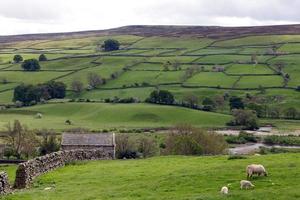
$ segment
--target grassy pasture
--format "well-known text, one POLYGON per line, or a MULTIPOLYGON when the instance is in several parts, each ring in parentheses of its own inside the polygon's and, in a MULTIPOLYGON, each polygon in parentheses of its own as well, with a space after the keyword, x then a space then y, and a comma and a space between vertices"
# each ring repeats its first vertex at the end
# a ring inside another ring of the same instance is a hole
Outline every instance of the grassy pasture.
POLYGON ((140 40, 139 42, 138 42, 132 45, 131 47, 140 48, 155 48, 159 47, 166 48, 179 48, 196 49, 205 47, 209 45, 214 40, 202 38, 204 39, 185 37, 151 37, 140 40))
POLYGON ((280 76, 243 76, 236 86, 238 88, 259 88, 259 86, 268 87, 282 87, 283 85, 283 78, 280 76))
MULTIPOLYGON (((121 98, 128 98, 132 97, 137 98, 140 100, 145 100, 154 89, 155 91, 155 88, 151 87, 145 87, 147 88, 142 87, 140 88, 133 88, 115 89, 111 90, 101 89, 93 90, 89 92, 85 92, 80 95, 79 98, 89 99, 94 100, 99 100, 108 98, 112 98, 116 97, 121 98)), ((71 93, 67 96, 70 98, 71 98, 75 97, 77 98, 79 97, 71 93)))
POLYGON ((187 52, 186 55, 201 55, 218 54, 232 54, 237 53, 242 49, 238 48, 213 48, 210 47, 206 48, 194 51, 187 52))
POLYGON ((251 58, 250 56, 240 55, 208 55, 210 56, 205 56, 199 59, 197 62, 202 63, 219 64, 225 63, 242 62, 250 62, 251 58))
POLYGON ((200 57, 190 56, 165 56, 163 57, 152 57, 149 59, 147 60, 150 62, 160 62, 164 63, 168 61, 171 62, 178 61, 180 63, 191 63, 200 57))
POLYGON ((223 73, 219 72, 202 72, 195 75, 191 78, 187 80, 184 84, 186 85, 195 86, 208 86, 215 87, 219 86, 228 88, 232 87, 234 83, 238 80, 238 77, 231 76, 227 76, 223 73))
POLYGON ((57 71, 45 72, 41 71, 35 72, 14 71, 0 71, 0 77, 6 78, 9 82, 23 83, 32 84, 43 83, 56 78, 67 74, 67 72, 55 72, 57 71))
POLYGON ((79 127, 83 127, 96 130, 103 128, 118 128, 161 127, 169 127, 179 123, 190 123, 196 126, 205 127, 221 127, 225 126, 225 123, 231 119, 231 116, 216 113, 206 112, 171 106, 163 106, 147 104, 113 104, 91 103, 60 103, 56 104, 37 105, 38 106, 0 111, 0 127, 4 129, 4 125, 17 119, 31 128, 48 128, 50 127, 57 130, 79 127), (43 119, 35 119, 35 113, 43 113, 43 119), (66 125, 64 122, 68 119, 74 123, 71 125, 66 125))
POLYGON ((101 199, 105 200, 110 199, 131 199, 135 200, 154 199, 179 200, 185 199, 194 200, 198 199, 213 200, 229 199, 236 200, 251 200, 256 199, 275 200, 294 200, 299 199, 300 195, 298 188, 300 187, 299 176, 300 154, 288 154, 267 155, 259 156, 250 156, 246 159, 238 160, 227 160, 227 156, 211 156, 199 157, 177 156, 158 157, 140 160, 125 160, 97 161, 81 163, 64 167, 37 178, 33 188, 15 193, 4 197, 5 200, 14 200, 19 199, 28 200, 32 199, 49 200, 53 200, 76 199, 80 200, 93 199, 101 199), (260 163, 264 165, 269 173, 269 177, 255 177, 252 181, 256 188, 249 190, 241 190, 239 187, 240 180, 245 179, 245 167, 252 163, 260 163), (221 187, 230 183, 229 190, 229 195, 223 197, 219 192, 221 187), (49 191, 43 191, 47 187, 54 187, 49 191))
POLYGON ((45 41, 29 46, 32 48, 39 48, 43 49, 52 48, 66 49, 67 48, 79 48, 88 46, 92 48, 93 48, 98 44, 103 43, 106 39, 111 38, 118 40, 122 44, 130 44, 142 38, 138 36, 127 35, 123 35, 125 36, 112 36, 110 37, 106 36, 102 36, 94 37, 96 36, 90 37, 84 37, 80 38, 80 37, 68 39, 53 40, 49 41, 45 41))
POLYGON ((285 44, 279 48, 279 51, 291 53, 300 53, 300 43, 295 44, 291 44, 291 43, 289 44, 285 44))
POLYGON ((300 35, 267 35, 265 36, 251 36, 239 38, 228 40, 217 42, 213 45, 215 46, 226 47, 245 46, 265 45, 271 45, 279 43, 296 42, 300 42, 300 35))
POLYGON ((269 68, 268 66, 259 64, 258 65, 248 64, 235 64, 231 66, 230 65, 227 69, 226 67, 226 72, 230 74, 274 74, 274 71, 269 68))
POLYGON ((103 87, 108 88, 122 87, 124 85, 128 86, 131 85, 136 84, 134 83, 142 84, 143 82, 148 83, 153 85, 171 83, 177 83, 181 82, 181 78, 183 77, 184 73, 183 71, 172 71, 168 72, 160 71, 149 71, 145 73, 144 71, 130 71, 126 72, 116 79, 110 81, 103 87))

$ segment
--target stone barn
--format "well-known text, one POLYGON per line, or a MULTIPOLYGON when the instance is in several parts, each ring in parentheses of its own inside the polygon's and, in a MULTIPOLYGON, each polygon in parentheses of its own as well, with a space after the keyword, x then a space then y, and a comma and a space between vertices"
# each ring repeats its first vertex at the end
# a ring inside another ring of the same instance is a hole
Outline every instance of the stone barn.
POLYGON ((110 153, 112 154, 110 155, 115 155, 115 145, 116 147, 115 140, 115 134, 113 133, 99 133, 83 134, 63 133, 62 138, 61 146, 61 150, 72 150, 81 149, 85 150, 98 149, 102 149, 110 153))

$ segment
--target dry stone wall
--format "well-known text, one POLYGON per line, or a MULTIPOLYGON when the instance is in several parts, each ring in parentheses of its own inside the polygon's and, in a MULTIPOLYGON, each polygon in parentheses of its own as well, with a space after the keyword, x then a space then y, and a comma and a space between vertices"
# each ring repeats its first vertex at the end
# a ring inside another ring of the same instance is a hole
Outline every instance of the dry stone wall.
POLYGON ((38 176, 53 170, 63 166, 67 163, 77 161, 91 160, 95 160, 114 159, 114 152, 107 151, 100 148, 101 149, 89 150, 76 150, 60 151, 45 155, 45 156, 35 158, 26 162, 19 164, 18 168, 16 172, 16 177, 14 185, 15 188, 20 189, 29 187, 32 182, 34 178, 38 176))
POLYGON ((0 193, 1 195, 9 193, 11 190, 10 191, 10 186, 7 173, 5 172, 0 172, 0 193))

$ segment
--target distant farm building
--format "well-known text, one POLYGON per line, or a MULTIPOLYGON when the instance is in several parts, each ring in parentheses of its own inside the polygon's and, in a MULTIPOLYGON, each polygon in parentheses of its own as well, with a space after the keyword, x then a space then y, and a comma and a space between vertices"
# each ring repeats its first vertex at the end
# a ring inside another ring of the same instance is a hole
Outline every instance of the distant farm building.
POLYGON ((81 134, 63 133, 62 137, 61 148, 63 150, 87 149, 89 150, 92 149, 103 149, 108 152, 111 153, 115 154, 115 134, 113 133, 99 133, 85 134, 81 134))

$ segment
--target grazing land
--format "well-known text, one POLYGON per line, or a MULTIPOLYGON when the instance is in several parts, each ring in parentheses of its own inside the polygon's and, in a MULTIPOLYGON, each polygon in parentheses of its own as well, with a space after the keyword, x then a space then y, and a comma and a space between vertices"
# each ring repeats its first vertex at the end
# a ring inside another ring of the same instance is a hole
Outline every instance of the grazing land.
POLYGON ((251 156, 246 159, 234 160, 228 160, 226 156, 198 157, 182 157, 184 156, 158 157, 141 160, 107 161, 99 161, 70 165, 49 173, 38 178, 31 189, 18 192, 14 194, 3 197, 3 199, 9 200, 20 199, 26 200, 35 199, 45 200, 84 199, 190 199, 204 199, 209 200, 224 199, 220 192, 221 187, 229 184, 229 194, 226 199, 243 200, 258 199, 275 200, 295 200, 300 198, 298 188, 300 187, 299 178, 299 171, 300 159, 299 154, 276 154, 278 155, 258 156, 251 156), (260 163, 264 165, 268 171, 269 177, 256 177, 251 181, 255 185, 255 189, 247 190, 240 190, 239 180, 246 179, 245 169, 247 165, 253 163, 260 163), (53 188, 50 190, 43 190, 48 187, 53 188))

